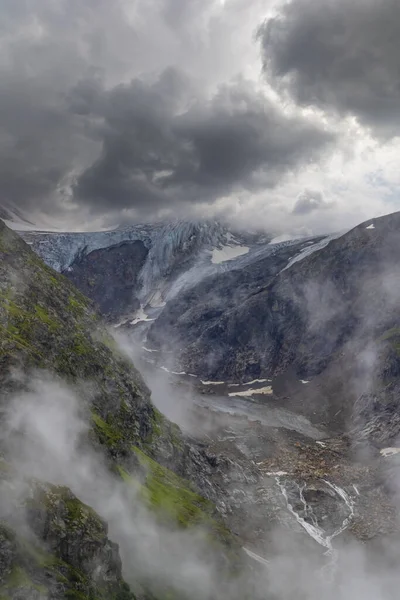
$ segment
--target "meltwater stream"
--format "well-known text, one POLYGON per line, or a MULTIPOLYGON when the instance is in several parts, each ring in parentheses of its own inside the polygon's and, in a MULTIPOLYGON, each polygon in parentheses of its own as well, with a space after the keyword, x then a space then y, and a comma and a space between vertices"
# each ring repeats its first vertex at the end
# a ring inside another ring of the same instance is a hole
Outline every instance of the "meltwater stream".
POLYGON ((296 521, 302 526, 309 536, 325 549, 325 554, 332 558, 331 563, 336 563, 337 553, 333 546, 333 539, 346 530, 349 525, 354 514, 354 503, 345 490, 326 480, 322 481, 336 493, 343 501, 348 509, 348 514, 343 520, 340 526, 332 533, 328 534, 319 526, 317 518, 313 511, 312 507, 308 504, 304 496, 305 484, 301 486, 292 480, 291 483, 296 486, 301 504, 304 508, 303 512, 305 517, 301 516, 294 508, 289 498, 289 494, 284 482, 285 473, 269 473, 275 477, 276 483, 285 499, 286 505, 291 514, 295 517, 296 521))
MULTIPOLYGON (((307 502, 304 496, 304 492, 307 488, 306 484, 301 485, 291 480, 290 483, 296 487, 303 510, 304 517, 299 514, 295 509, 289 498, 289 493, 285 484, 284 479, 288 474, 282 471, 268 473, 268 475, 273 476, 284 498, 288 510, 294 516, 296 520, 312 539, 325 549, 324 554, 331 558, 328 564, 323 567, 324 578, 333 578, 337 560, 338 552, 333 546, 333 540, 349 527, 354 514, 354 502, 345 490, 333 483, 326 480, 322 480, 345 504, 348 509, 348 513, 339 527, 329 534, 319 526, 317 517, 314 512, 312 507, 307 502)), ((242 548, 249 557, 267 568, 271 566, 270 561, 260 556, 247 548, 242 548)))

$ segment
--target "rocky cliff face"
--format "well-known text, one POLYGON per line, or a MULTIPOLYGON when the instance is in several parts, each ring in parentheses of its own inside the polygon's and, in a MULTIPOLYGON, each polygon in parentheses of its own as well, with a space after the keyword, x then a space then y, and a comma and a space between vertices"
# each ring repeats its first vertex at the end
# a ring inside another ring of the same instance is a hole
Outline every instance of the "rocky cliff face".
POLYGON ((69 280, 87 297, 93 300, 103 316, 108 320, 112 322, 127 316, 128 317, 140 308, 140 302, 138 296, 139 289, 138 276, 144 264, 149 251, 141 240, 130 242, 126 242, 104 249, 95 250, 82 258, 75 261, 73 266, 65 273, 69 280))
MULTIPOLYGON (((118 546, 107 538, 107 525, 92 509, 79 501, 68 488, 32 482, 26 499, 15 507, 11 516, 0 525, 0 592, 2 598, 35 599, 91 598, 119 600, 134 600, 134 596, 123 579, 118 546)), ((8 477, 3 473, 1 479, 2 496, 4 504, 4 490, 7 480, 13 480, 9 472, 8 477)))

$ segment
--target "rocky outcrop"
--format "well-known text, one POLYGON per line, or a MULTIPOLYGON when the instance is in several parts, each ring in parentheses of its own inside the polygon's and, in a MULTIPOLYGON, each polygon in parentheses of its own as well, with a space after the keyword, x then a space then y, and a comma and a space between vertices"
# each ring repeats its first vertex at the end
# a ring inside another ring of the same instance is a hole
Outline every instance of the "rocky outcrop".
POLYGON ((77 257, 70 267, 64 271, 65 276, 87 297, 93 300, 99 311, 107 320, 114 321, 120 317, 132 315, 140 306, 140 302, 138 298, 138 275, 143 266, 147 256, 148 250, 142 241, 138 240, 133 242, 125 242, 108 248, 96 250, 81 257, 77 257))
POLYGON ((107 525, 91 508, 83 504, 66 488, 36 482, 32 482, 29 495, 23 503, 17 506, 8 522, 0 524, 0 595, 1 599, 30 600, 55 600, 67 598, 118 600, 134 600, 134 596, 130 591, 121 574, 121 561, 117 545, 111 542, 107 536, 107 525))

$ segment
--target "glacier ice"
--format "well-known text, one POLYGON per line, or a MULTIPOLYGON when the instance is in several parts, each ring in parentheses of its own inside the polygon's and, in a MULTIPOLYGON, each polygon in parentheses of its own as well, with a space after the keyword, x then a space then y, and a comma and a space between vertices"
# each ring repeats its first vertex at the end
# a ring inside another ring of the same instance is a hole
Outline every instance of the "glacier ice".
MULTIPOLYGON (((271 244, 270 239, 265 233, 248 233, 230 230, 220 222, 212 220, 202 221, 177 220, 165 223, 140 224, 108 231, 79 233, 63 232, 21 231, 20 234, 49 266, 60 272, 72 271, 81 258, 96 250, 105 249, 126 242, 141 241, 149 251, 138 277, 137 296, 141 305, 141 310, 152 311, 151 318, 156 317, 160 310, 183 289, 189 288, 211 274, 226 272, 231 269, 244 269, 255 261, 261 260, 279 251, 284 247, 297 246, 301 240, 286 240, 271 244)), ((298 260, 327 244, 332 237, 321 240, 310 238, 301 241, 309 245, 298 255, 291 260, 286 268, 298 260)), ((143 320, 141 316, 134 314, 132 320, 143 320)))
MULTIPOLYGON (((212 264, 211 258, 214 252, 223 252, 224 248, 230 247, 232 253, 243 254, 244 250, 248 254, 252 249, 245 245, 248 241, 247 234, 234 233, 217 221, 192 221, 179 220, 165 223, 143 224, 108 231, 81 233, 57 232, 21 231, 20 234, 49 266, 60 272, 73 270, 75 264, 80 258, 89 254, 95 250, 104 249, 125 242, 142 241, 149 251, 148 255, 138 277, 140 301, 143 307, 160 308, 183 287, 188 287, 218 269, 230 268, 236 261, 233 256, 228 267, 223 264, 212 264)), ((255 255, 260 254, 268 241, 265 234, 250 234, 254 245, 255 255)), ((274 252, 270 246, 268 253, 274 252)))

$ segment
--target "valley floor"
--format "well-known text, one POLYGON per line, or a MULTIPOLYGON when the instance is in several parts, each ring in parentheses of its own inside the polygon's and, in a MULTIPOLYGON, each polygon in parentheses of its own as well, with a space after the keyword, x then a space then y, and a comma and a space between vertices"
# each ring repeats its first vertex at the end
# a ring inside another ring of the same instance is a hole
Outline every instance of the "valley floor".
POLYGON ((399 530, 398 516, 390 490, 385 482, 388 469, 395 468, 396 455, 394 451, 381 452, 369 450, 368 456, 355 448, 350 437, 331 432, 321 424, 317 426, 304 416, 281 407, 280 399, 273 392, 265 394, 266 380, 249 382, 242 385, 219 382, 202 382, 190 376, 174 374, 150 364, 145 352, 144 374, 153 392, 153 402, 195 440, 217 464, 210 487, 219 491, 213 498, 229 526, 240 539, 249 556, 260 563, 276 558, 275 540, 277 535, 298 547, 305 548, 322 564, 329 564, 345 540, 358 539, 364 542, 385 535, 395 535, 399 530), (252 392, 241 396, 247 389, 252 392))

